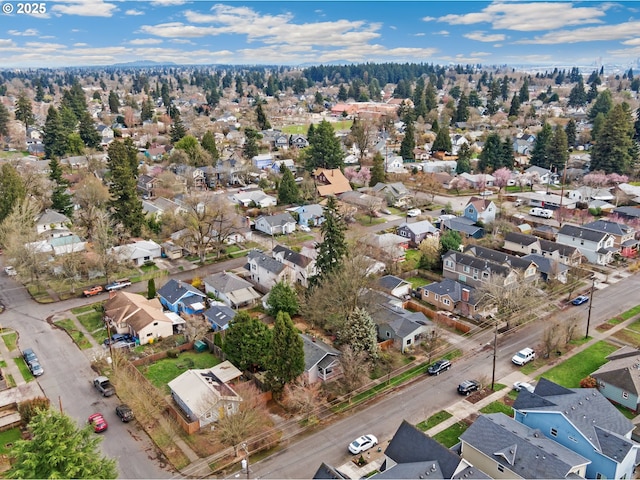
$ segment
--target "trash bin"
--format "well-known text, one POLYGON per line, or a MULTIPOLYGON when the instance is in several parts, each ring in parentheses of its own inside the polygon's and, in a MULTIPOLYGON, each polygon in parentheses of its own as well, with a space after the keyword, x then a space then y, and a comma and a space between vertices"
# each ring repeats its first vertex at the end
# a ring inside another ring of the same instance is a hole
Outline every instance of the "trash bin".
POLYGON ((207 345, 204 341, 200 340, 199 340, 195 342, 194 343, 194 350, 198 352, 203 352, 207 350, 207 345))

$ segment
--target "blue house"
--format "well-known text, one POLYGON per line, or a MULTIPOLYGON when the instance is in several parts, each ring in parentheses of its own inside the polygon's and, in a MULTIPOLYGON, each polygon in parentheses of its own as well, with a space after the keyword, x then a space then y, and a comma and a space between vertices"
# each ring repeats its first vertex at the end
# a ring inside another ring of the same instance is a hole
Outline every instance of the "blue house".
POLYGON ((204 312, 206 305, 206 294, 194 287, 182 281, 171 279, 157 291, 159 299, 164 308, 175 313, 199 314, 204 312))
POLYGON ((487 199, 475 197, 471 197, 468 203, 465 207, 463 215, 466 218, 473 221, 474 223, 481 222, 484 224, 494 223, 497 209, 493 201, 487 199))
POLYGON ((208 321, 214 331, 227 330, 229 323, 235 316, 237 312, 225 305, 214 305, 207 309, 204 313, 205 320, 208 321))
POLYGON ((569 389, 556 384, 542 377, 533 392, 521 391, 513 405, 516 421, 538 430, 547 437, 566 447, 591 461, 586 470, 586 478, 607 478, 614 479, 633 478, 639 445, 631 440, 631 434, 635 426, 596 389, 577 388, 569 389))
POLYGON ((324 211, 322 206, 318 204, 312 204, 310 205, 305 205, 297 207, 292 211, 296 212, 298 215, 298 224, 310 227, 314 226, 318 226, 323 223, 324 219, 324 211))

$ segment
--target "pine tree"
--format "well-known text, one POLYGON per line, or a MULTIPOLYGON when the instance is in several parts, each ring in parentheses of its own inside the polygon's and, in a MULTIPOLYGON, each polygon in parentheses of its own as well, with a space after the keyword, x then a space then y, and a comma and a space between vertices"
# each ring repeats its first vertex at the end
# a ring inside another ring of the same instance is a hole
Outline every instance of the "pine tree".
POLYGON ((15 112, 15 119, 22 122, 25 126, 25 129, 34 124, 35 118, 33 114, 31 102, 24 91, 21 91, 18 96, 15 112))
POLYGON ((567 142, 570 147, 572 147, 576 145, 577 136, 576 123, 574 119, 570 119, 565 128, 565 133, 567 137, 567 142))
POLYGON ((530 165, 537 166, 544 168, 549 168, 550 163, 549 154, 549 147, 552 141, 553 135, 553 131, 551 126, 549 123, 545 122, 540 132, 538 133, 534 147, 531 154, 530 165))
POLYGON ((110 144, 108 150, 108 167, 110 171, 112 183, 109 188, 112 198, 110 205, 112 209, 112 216, 126 228, 132 236, 139 236, 144 222, 144 215, 142 207, 142 203, 137 194, 137 177, 138 173, 137 150, 131 139, 127 138, 124 142, 120 141, 115 141, 110 144))
POLYGON ((24 181, 15 167, 9 163, 4 163, 0 168, 0 223, 11 213, 12 209, 26 197, 27 190, 24 181))
POLYGON ((516 117, 519 115, 520 105, 520 101, 518 96, 514 94, 512 99, 511 102, 510 109, 508 115, 510 117, 516 117))
POLYGON ((291 171, 288 167, 281 165, 282 177, 278 189, 278 204, 283 205, 298 203, 300 195, 299 188, 291 171))
POLYGON ((348 99, 348 95, 347 90, 344 85, 345 84, 340 84, 339 90, 338 92, 337 99, 342 102, 346 102, 348 99))
POLYGON ((426 87, 425 94, 425 105, 428 113, 437 107, 437 92, 435 88, 431 82, 429 82, 426 87))
POLYGON ((572 107, 578 107, 586 105, 587 96, 584 87, 584 83, 581 77, 575 86, 571 89, 568 102, 568 105, 572 107))
POLYGON ((271 342, 271 330, 260 320, 249 315, 248 311, 238 311, 229 323, 227 330, 225 332, 223 350, 228 359, 242 371, 250 371, 254 372, 268 367, 269 354, 271 342))
POLYGON ((451 138, 450 139, 448 128, 443 127, 439 129, 437 133, 436 138, 432 146, 431 150, 435 152, 451 152, 452 147, 451 138))
POLYGON ((276 317, 273 328, 270 349, 270 355, 267 376, 270 385, 275 393, 280 393, 286 384, 291 382, 301 375, 304 371, 305 366, 304 349, 304 344, 288 313, 284 312, 279 312, 276 317))
POLYGON ((252 128, 246 126, 245 131, 245 142, 243 146, 243 154, 245 158, 250 159, 258 155, 259 151, 257 143, 257 140, 259 136, 258 132, 252 128))
POLYGON ((401 143, 399 153, 402 158, 404 162, 413 161, 415 157, 414 153, 415 145, 415 128, 413 122, 409 121, 405 127, 405 131, 403 139, 401 143))
POLYGON ((118 475, 115 460, 102 456, 99 447, 101 440, 93 431, 92 427, 88 424, 79 429, 75 420, 68 416, 53 409, 38 411, 29 423, 30 440, 17 440, 9 453, 13 463, 7 474, 7 478, 21 479, 26 478, 65 478, 88 479, 115 479, 118 475))
POLYGON ((559 171, 562 169, 569 159, 568 142, 566 133, 564 129, 558 126, 555 131, 548 150, 550 165, 554 167, 559 171))
POLYGON ((186 129, 178 112, 171 126, 170 133, 171 142, 174 144, 183 138, 187 134, 186 129))
POLYGON ((8 109, 3 105, 5 104, 0 103, 0 139, 4 144, 4 137, 9 134, 9 124, 10 118, 8 109))
POLYGON ((118 114, 119 110, 120 104, 118 96, 115 91, 111 90, 108 97, 108 101, 110 112, 113 114, 118 114))
POLYGON ((466 122, 469 117, 469 106, 467 96, 463 93, 461 93, 458 103, 454 118, 455 118, 455 122, 466 122))
POLYGON ((522 85, 519 92, 518 98, 521 104, 529 101, 529 84, 528 77, 525 77, 522 85))
POLYGON ((154 299, 156 296, 156 289, 155 282, 154 278, 150 278, 148 281, 147 292, 147 299, 154 299))
POLYGON ((617 104, 610 111, 601 130, 598 134, 591 152, 591 171, 602 170, 607 174, 611 173, 630 174, 637 159, 637 151, 633 140, 634 128, 631 112, 626 104, 617 104))
POLYGON ((67 133, 66 133, 60 116, 57 109, 52 105, 50 105, 44 127, 44 136, 43 141, 46 158, 61 157, 65 154, 67 147, 67 133))
POLYGON ((256 112, 257 122, 259 130, 267 130, 271 128, 271 125, 264 111, 263 106, 263 102, 258 101, 256 107, 256 112))
POLYGON ((344 165, 344 155, 339 138, 336 136, 332 125, 324 119, 321 123, 314 127, 312 136, 308 136, 309 146, 306 150, 307 151, 305 168, 311 172, 317 168, 333 169, 338 168, 342 169, 344 165))
POLYGON ((347 246, 345 232, 347 227, 344 219, 338 210, 337 198, 330 196, 324 209, 324 221, 321 225, 321 229, 323 240, 317 244, 316 249, 318 252, 316 260, 316 269, 317 273, 311 280, 312 285, 318 285, 329 274, 341 268, 343 263, 343 259, 347 253, 347 246))
POLYGON ((214 135, 211 131, 207 131, 202 138, 201 144, 202 148, 210 154, 214 162, 215 163, 219 158, 219 153, 217 149, 214 135))
POLYGON ((73 204, 71 195, 67 193, 68 183, 62 176, 62 168, 56 157, 53 157, 49 163, 49 179, 53 182, 53 186, 51 199, 52 203, 52 209, 69 217, 73 214, 73 204))
POLYGON ((377 343, 377 332, 376 325, 367 311, 357 306, 354 311, 348 316, 345 323, 338 333, 338 339, 341 343, 350 346, 355 352, 365 352, 372 358, 376 358, 378 346, 377 343))
POLYGON ((456 166, 456 173, 458 174, 471 172, 471 166, 470 162, 471 158, 471 151, 469 146, 467 143, 463 143, 458 151, 458 156, 456 166))
POLYGON ((373 165, 371 169, 371 176, 369 184, 370 188, 374 186, 378 183, 383 183, 386 179, 384 164, 384 158, 378 150, 374 156, 373 161, 373 165))
POLYGON ((598 113, 602 113, 606 116, 609 112, 613 106, 613 100, 611 94, 611 92, 607 89, 598 94, 594 103, 588 112, 588 117, 592 122, 598 114, 598 113))
POLYGON ((154 114, 154 106, 150 96, 147 96, 146 100, 142 102, 141 111, 141 119, 143 122, 152 119, 154 114))
POLYGON ((78 131, 79 134, 86 147, 91 148, 97 148, 100 144, 100 135, 97 130, 92 118, 88 111, 86 111, 81 115, 78 131))
POLYGON ((478 158, 478 168, 481 172, 485 172, 489 170, 494 171, 501 167, 503 162, 504 154, 501 137, 498 133, 492 132, 487 136, 483 149, 478 158))

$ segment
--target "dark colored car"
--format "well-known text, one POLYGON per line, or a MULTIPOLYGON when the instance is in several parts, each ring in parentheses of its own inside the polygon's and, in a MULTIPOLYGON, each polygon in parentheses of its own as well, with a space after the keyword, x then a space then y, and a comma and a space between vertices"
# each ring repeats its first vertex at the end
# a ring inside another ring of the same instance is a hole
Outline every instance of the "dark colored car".
POLYGON ((467 396, 476 391, 480 390, 480 383, 475 380, 466 380, 459 384, 458 389, 458 393, 462 394, 467 396))
POLYGON ((581 295, 573 299, 571 303, 575 306, 578 306, 585 303, 589 301, 589 297, 585 295, 581 295))
POLYGON ((23 350, 23 357, 28 366, 31 362, 38 362, 38 359, 35 353, 31 348, 26 348, 28 349, 23 350))
POLYGON ((132 410, 129 406, 125 404, 122 404, 117 406, 115 410, 117 415, 121 420, 123 422, 128 422, 134 419, 134 414, 132 410))
POLYGON ((430 375, 439 375, 441 372, 449 370, 451 367, 451 363, 449 360, 443 359, 444 360, 439 360, 435 362, 435 363, 428 367, 428 370, 427 370, 430 375))
POLYGON ((110 344, 114 344, 120 342, 126 342, 130 343, 135 341, 135 340, 132 335, 128 334, 113 334, 111 337, 104 340, 104 345, 109 346, 110 344))

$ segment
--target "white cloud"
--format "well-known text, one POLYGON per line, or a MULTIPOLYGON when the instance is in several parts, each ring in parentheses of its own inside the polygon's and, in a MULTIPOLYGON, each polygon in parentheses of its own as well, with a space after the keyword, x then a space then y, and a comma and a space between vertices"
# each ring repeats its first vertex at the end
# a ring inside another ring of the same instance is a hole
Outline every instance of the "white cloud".
POLYGON ((89 45, 89 44, 81 42, 77 43, 75 43, 71 46, 76 47, 88 47, 89 45))
POLYGON ((164 41, 160 39, 150 38, 146 38, 144 39, 134 39, 129 42, 129 44, 134 45, 152 45, 159 44, 163 42, 164 41))
POLYGON ((421 37, 425 36, 425 33, 424 32, 419 32, 421 33, 417 33, 413 36, 419 37, 421 37))
POLYGON ((422 18, 422 21, 427 22, 433 21, 437 19, 436 18, 431 16, 426 16, 422 18))
POLYGON ((441 31, 432 32, 433 35, 449 36, 450 34, 450 32, 446 30, 439 30, 441 31))
POLYGON ((30 28, 23 31, 13 30, 9 30, 7 33, 14 36, 37 36, 39 32, 36 29, 30 28))
POLYGON ((507 37, 503 34, 486 34, 485 32, 478 31, 472 32, 462 35, 466 38, 482 42, 490 42, 488 43, 503 41, 507 37))
POLYGON ((177 6, 185 4, 188 0, 154 0, 150 3, 155 6, 177 6))
POLYGON ((125 11, 125 15, 132 16, 137 16, 144 15, 144 12, 140 10, 134 9, 130 9, 125 11))
POLYGON ((72 15, 96 17, 111 17, 117 8, 114 4, 105 2, 102 0, 66 0, 62 2, 54 4, 50 7, 52 12, 59 15, 72 15))
POLYGON ((208 36, 214 36, 220 34, 219 30, 213 27, 199 27, 191 25, 186 25, 180 22, 169 22, 171 23, 159 24, 154 26, 148 25, 143 25, 139 28, 141 32, 166 38, 179 37, 185 37, 194 38, 208 36))
POLYGON ((451 14, 440 17, 437 21, 458 25, 470 25, 478 23, 490 23, 494 29, 498 29, 522 31, 541 31, 578 25, 601 23, 606 11, 613 4, 603 4, 585 7, 578 7, 566 2, 523 2, 509 3, 495 2, 478 12, 474 12, 466 14, 451 14))
POLYGON ((9 39, 0 39, 0 47, 6 48, 13 47, 16 45, 13 40, 9 39))
POLYGON ((572 30, 560 30, 555 32, 551 32, 544 35, 535 37, 532 39, 521 39, 514 43, 523 44, 550 44, 573 43, 596 41, 605 41, 631 39, 637 37, 640 30, 640 21, 636 21, 613 25, 580 28, 572 30))
POLYGON ((194 45, 196 44, 192 41, 187 39, 179 39, 175 38, 177 39, 170 39, 169 41, 172 43, 179 44, 194 45))

